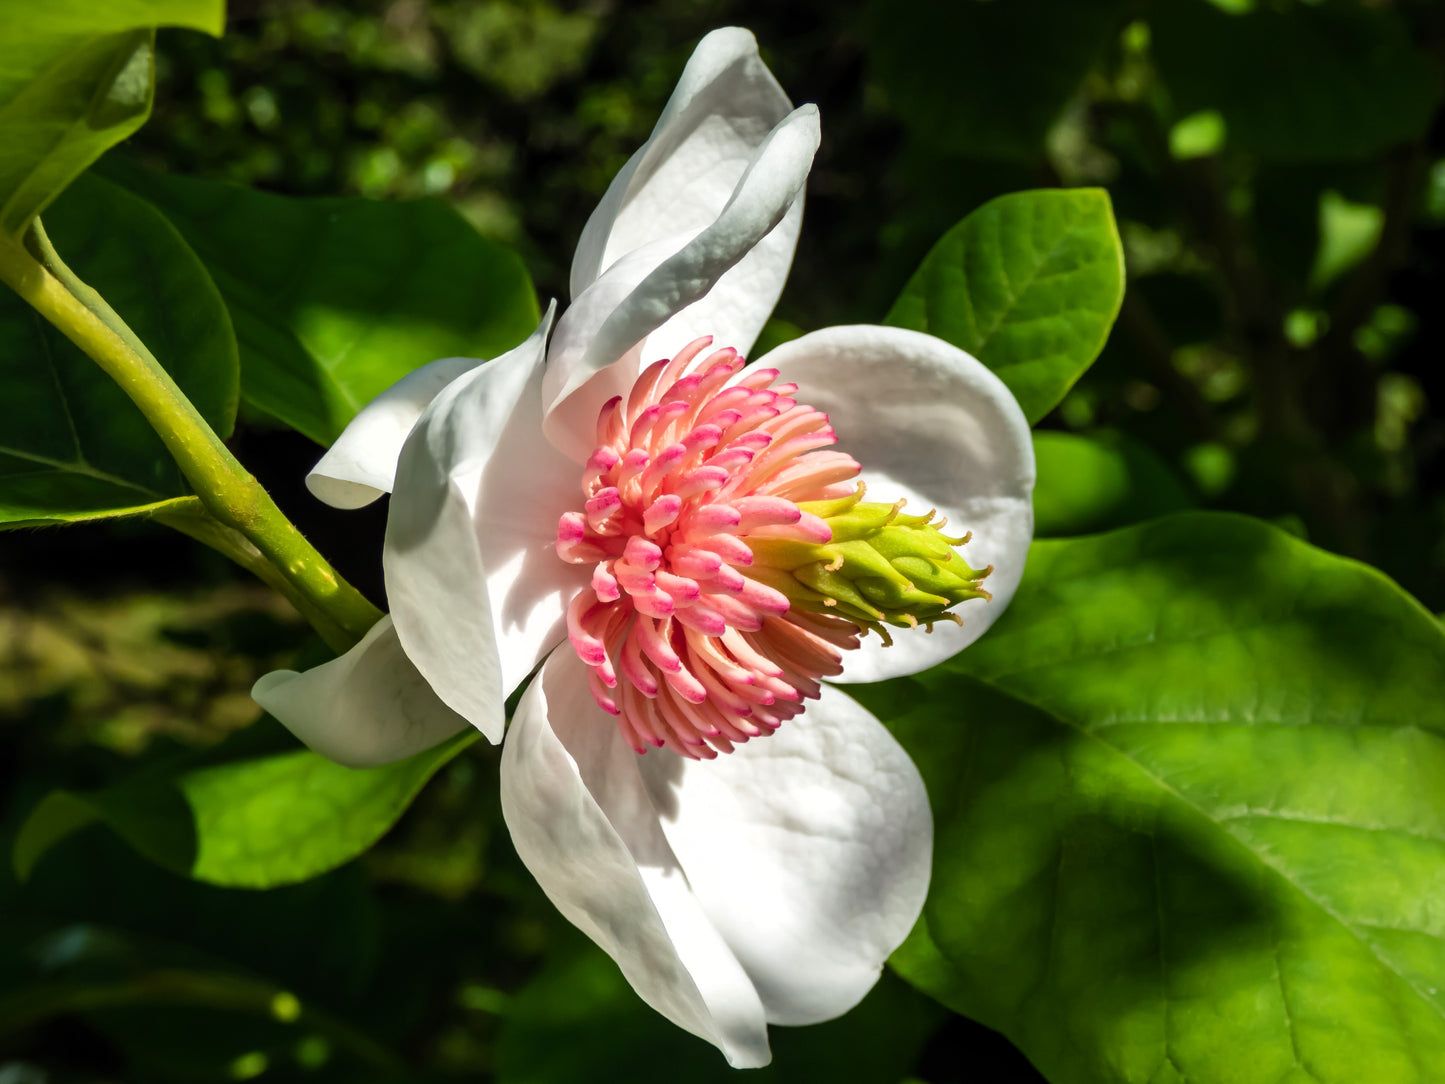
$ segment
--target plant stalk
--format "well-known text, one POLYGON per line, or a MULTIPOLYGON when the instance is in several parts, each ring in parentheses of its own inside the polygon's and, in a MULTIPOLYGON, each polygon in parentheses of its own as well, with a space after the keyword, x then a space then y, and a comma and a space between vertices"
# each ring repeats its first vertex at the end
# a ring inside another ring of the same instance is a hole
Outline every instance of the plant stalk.
POLYGON ((290 522, 257 480, 241 465, 171 377, 98 293, 81 281, 56 255, 37 220, 23 245, 12 238, 0 237, 0 278, 100 366, 128 395, 163 441, 204 507, 206 516, 162 514, 156 518, 223 552, 282 591, 335 650, 342 651, 358 642, 382 613, 333 569, 290 522))

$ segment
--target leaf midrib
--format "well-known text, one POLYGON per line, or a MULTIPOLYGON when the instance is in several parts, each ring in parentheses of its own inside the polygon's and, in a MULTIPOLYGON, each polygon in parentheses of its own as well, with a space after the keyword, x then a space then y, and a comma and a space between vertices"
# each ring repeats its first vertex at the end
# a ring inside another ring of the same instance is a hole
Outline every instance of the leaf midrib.
POLYGON ((154 499, 165 500, 169 495, 94 467, 86 457, 80 434, 70 407, 70 397, 54 354, 50 337, 51 330, 38 314, 30 309, 29 315, 36 326, 36 338, 64 417, 74 450, 74 460, 66 461, 13 447, 6 444, 0 444, 0 453, 55 470, 84 476, 132 490, 154 499))
POLYGON ((176 495, 169 495, 123 478, 95 468, 83 460, 71 462, 56 459, 4 445, 0 445, 0 453, 29 462, 33 462, 52 469, 88 477, 133 490, 146 496, 160 500, 166 500, 176 495))

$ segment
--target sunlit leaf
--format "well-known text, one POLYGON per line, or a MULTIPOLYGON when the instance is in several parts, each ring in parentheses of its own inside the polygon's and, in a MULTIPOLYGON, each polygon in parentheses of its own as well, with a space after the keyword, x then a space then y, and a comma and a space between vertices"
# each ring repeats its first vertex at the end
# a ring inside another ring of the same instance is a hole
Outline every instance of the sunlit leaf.
POLYGON ((95 794, 51 793, 30 815, 17 837, 12 860, 19 875, 25 878, 50 848, 79 828, 99 820, 108 825, 142 853, 170 870, 218 885, 259 888, 299 882, 330 870, 361 854, 391 828, 432 775, 478 737, 470 729, 438 747, 392 765, 368 770, 347 769, 308 751, 290 751, 206 765, 166 778, 129 782, 95 794))
POLYGON ((1010 388, 1033 423, 1054 407, 1100 352, 1122 302, 1124 283, 1123 252, 1107 194, 1101 189, 1033 190, 998 197, 972 212, 942 238, 925 259, 889 313, 886 323, 935 334, 977 357, 997 373, 1010 388))
POLYGON ((219 36, 224 22, 224 0, 126 0, 122 3, 93 0, 50 0, 35 4, 10 2, 0 6, 0 41, 0 233, 16 235, 101 153, 136 130, 150 113, 155 26, 186 26, 219 36))
POLYGON ((323 444, 330 444, 363 404, 413 369, 444 356, 493 357, 518 343, 535 329, 540 314, 528 274, 515 252, 481 237, 459 214, 441 201, 375 202, 358 198, 307 199, 283 197, 223 183, 150 174, 128 168, 113 174, 161 208, 196 250, 217 282, 234 319, 242 356, 242 394, 247 402, 323 444))
POLYGON ((182 778, 178 783, 196 817, 197 851, 190 875, 216 884, 263 887, 300 881, 338 866, 365 851, 391 827, 434 773, 478 738, 477 732, 470 729, 445 743, 393 765, 363 770, 345 768, 306 750, 201 769, 182 778))
MULTIPOLYGON (((8 289, 0 289, 0 526, 63 522, 134 513, 171 503, 190 492, 170 455, 135 405, 98 366, 8 289)), ((45 223, 53 245, 74 272, 104 297, 154 354, 212 427, 224 436, 231 432, 238 399, 237 347, 225 306, 201 263, 161 215, 140 199, 104 180, 86 175, 46 212, 45 223)))
POLYGON ((1326 554, 1256 521, 1233 516, 1185 514, 1111 534, 1035 544, 1023 587, 989 636, 935 672, 861 693, 903 705, 892 725, 925 775, 937 820, 934 879, 923 922, 893 961, 902 974, 956 1009, 1006 1033, 1057 1084, 1160 1080, 1239 1084, 1316 1080, 1427 1084, 1445 1060, 1445 753, 1445 632, 1432 616, 1375 570, 1326 554))

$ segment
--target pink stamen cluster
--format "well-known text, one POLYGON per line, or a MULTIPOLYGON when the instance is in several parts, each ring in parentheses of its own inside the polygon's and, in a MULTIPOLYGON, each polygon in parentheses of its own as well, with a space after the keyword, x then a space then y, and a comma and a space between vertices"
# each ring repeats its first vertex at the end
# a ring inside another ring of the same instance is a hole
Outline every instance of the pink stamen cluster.
POLYGON ((624 403, 619 395, 603 406, 597 425, 597 447, 583 470, 584 510, 561 516, 555 550, 568 563, 595 565, 591 583, 572 600, 567 616, 569 640, 588 670, 590 692, 636 752, 664 746, 690 758, 709 758, 773 731, 819 693, 819 678, 841 672, 841 651, 857 646, 859 629, 850 621, 791 609, 788 596, 748 575, 754 557, 748 541, 765 538, 827 543, 832 537, 827 523, 797 507, 800 502, 847 496, 861 467, 850 455, 824 449, 837 439, 826 415, 793 399, 796 384, 772 385, 778 370, 747 370, 735 349, 721 349, 692 364, 713 340, 704 337, 643 371, 624 403))

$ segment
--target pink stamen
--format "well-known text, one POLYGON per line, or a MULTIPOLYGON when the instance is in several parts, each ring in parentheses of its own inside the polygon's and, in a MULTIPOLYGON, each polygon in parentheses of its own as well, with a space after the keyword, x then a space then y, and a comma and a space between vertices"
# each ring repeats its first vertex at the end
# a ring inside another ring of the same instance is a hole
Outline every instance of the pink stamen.
POLYGON ((686 757, 709 759, 777 729, 820 690, 818 678, 839 673, 842 652, 857 645, 859 628, 846 620, 791 610, 787 596, 749 576, 753 555, 749 539, 782 538, 824 543, 832 537, 825 522, 799 508, 799 503, 844 495, 861 468, 850 456, 822 449, 836 439, 826 415, 794 400, 796 385, 775 383, 777 370, 748 368, 731 348, 707 352, 712 339, 697 339, 674 357, 646 366, 627 396, 610 399, 597 418, 597 446, 582 471, 582 508, 559 519, 555 549, 563 561, 595 565, 590 583, 567 608, 568 641, 588 670, 589 689, 600 708, 615 716, 621 737, 637 752, 664 746, 686 757))

